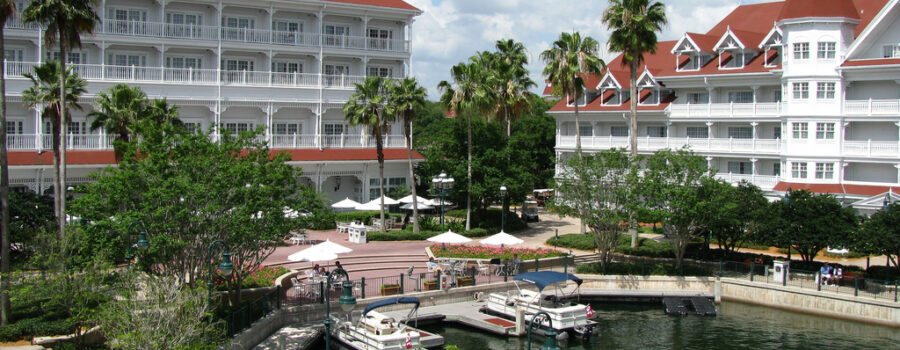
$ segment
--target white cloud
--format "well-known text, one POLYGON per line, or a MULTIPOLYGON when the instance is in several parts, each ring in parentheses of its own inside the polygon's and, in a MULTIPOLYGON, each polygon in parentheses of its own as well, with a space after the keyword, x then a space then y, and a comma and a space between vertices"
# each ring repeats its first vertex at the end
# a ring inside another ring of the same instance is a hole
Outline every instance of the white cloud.
MULTIPOLYGON (((561 32, 576 30, 601 42, 603 58, 608 59, 613 56, 606 53, 605 44, 608 37, 608 31, 601 21, 603 12, 608 4, 604 1, 562 0, 551 1, 485 0, 405 0, 423 11, 413 24, 413 73, 428 90, 430 99, 435 100, 439 97, 436 87, 439 81, 449 79, 449 67, 466 60, 477 52, 485 50, 493 50, 495 41, 504 38, 512 38, 523 43, 529 51, 531 78, 540 83, 538 89, 543 89, 541 74, 543 63, 539 61, 539 53, 548 48, 561 32)), ((660 35, 660 40, 674 40, 686 31, 706 32, 737 6, 740 0, 672 0, 665 2, 669 24, 660 35)), ((744 1, 744 3, 763 2, 760 0, 744 1)))

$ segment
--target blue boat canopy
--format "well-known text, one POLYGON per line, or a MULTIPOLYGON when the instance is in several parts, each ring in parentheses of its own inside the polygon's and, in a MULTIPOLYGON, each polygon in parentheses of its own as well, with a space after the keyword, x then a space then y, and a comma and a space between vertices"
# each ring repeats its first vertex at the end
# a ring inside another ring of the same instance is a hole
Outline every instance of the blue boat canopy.
POLYGON ((418 308, 420 303, 418 298, 414 297, 397 297, 399 298, 394 298, 376 301, 367 305, 362 314, 364 316, 370 311, 380 307, 397 304, 415 304, 415 307, 418 308))
POLYGON ((546 286, 571 280, 580 286, 582 284, 583 280, 571 274, 553 271, 540 271, 536 272, 527 272, 515 275, 514 280, 527 282, 535 285, 542 291, 546 286))

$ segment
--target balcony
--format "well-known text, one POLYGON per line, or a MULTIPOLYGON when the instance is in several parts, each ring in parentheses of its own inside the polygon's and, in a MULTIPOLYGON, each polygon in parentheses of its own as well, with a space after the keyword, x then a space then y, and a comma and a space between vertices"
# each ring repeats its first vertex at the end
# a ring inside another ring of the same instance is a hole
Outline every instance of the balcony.
POLYGON ((762 103, 720 103, 698 104, 670 104, 666 110, 670 118, 763 118, 767 117, 772 118, 779 117, 782 110, 782 102, 764 102, 762 103))
MULTIPOLYGON (((781 139, 755 139, 713 138, 663 137, 638 137, 637 142, 639 151, 656 151, 662 149, 677 149, 687 146, 694 152, 742 153, 764 153, 777 154, 782 151, 784 144, 781 139)), ((628 137, 596 136, 582 137, 582 148, 586 150, 601 150, 613 148, 627 148, 629 144, 628 137)), ((575 136, 557 136, 556 148, 575 148, 575 136)))
MULTIPOLYGON (((312 135, 290 134, 292 135, 263 135, 259 137, 260 142, 269 138, 269 146, 273 149, 305 149, 326 148, 376 148, 376 139, 370 136, 366 137, 359 135, 312 135)), ((53 146, 52 135, 20 134, 7 134, 7 143, 9 151, 25 151, 52 150, 53 146), (40 148, 35 146, 41 144, 40 148)), ((77 135, 69 134, 67 141, 67 150, 112 150, 115 136, 94 134, 77 135)), ((384 148, 406 148, 405 136, 390 135, 384 137, 384 148)))
MULTIPOLYGON (((281 31, 265 29, 237 28, 156 22, 118 20, 113 19, 104 19, 101 24, 96 27, 94 34, 117 35, 121 36, 155 38, 236 42, 307 47, 319 47, 321 42, 323 47, 404 53, 410 53, 409 40, 371 38, 363 36, 330 35, 317 33, 310 33, 294 31, 281 31)), ((6 28, 35 30, 39 27, 34 24, 27 24, 16 18, 12 18, 6 23, 6 28)))
POLYGON ((851 116, 900 116, 900 100, 876 100, 870 99, 868 100, 848 100, 844 101, 843 111, 844 115, 851 116))
POLYGON ((714 176, 719 179, 733 183, 737 183, 744 181, 751 183, 764 190, 771 190, 780 180, 780 176, 768 175, 739 174, 727 173, 718 173, 714 176))
MULTIPOLYGON (((365 80, 366 76, 329 75, 313 73, 299 73, 248 71, 236 71, 208 69, 176 68, 74 64, 70 64, 74 71, 82 78, 89 81, 104 81, 177 84, 205 84, 214 85, 219 84, 230 85, 269 87, 273 86, 286 87, 353 89, 356 83, 360 83, 365 80)), ((6 78, 11 79, 22 78, 23 74, 33 72, 33 67, 38 64, 34 62, 6 62, 6 78)))
POLYGON ((843 156, 885 157, 900 157, 900 141, 874 141, 868 140, 866 141, 844 141, 843 146, 843 156))

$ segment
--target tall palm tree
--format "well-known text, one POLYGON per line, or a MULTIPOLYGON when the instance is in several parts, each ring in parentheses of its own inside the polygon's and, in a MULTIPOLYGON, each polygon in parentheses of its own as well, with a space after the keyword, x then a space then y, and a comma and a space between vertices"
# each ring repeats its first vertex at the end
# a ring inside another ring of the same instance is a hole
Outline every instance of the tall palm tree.
POLYGON ((506 121, 507 127, 507 138, 511 137, 511 122, 528 109, 531 93, 527 91, 537 85, 531 80, 527 69, 528 59, 524 45, 512 39, 506 39, 496 41, 497 56, 492 71, 496 76, 495 80, 498 85, 496 113, 499 118, 506 121))
POLYGON ((566 99, 573 99, 576 135, 576 154, 581 158, 581 144, 579 110, 578 101, 584 92, 584 75, 589 74, 598 74, 605 66, 605 62, 597 56, 599 48, 598 42, 590 36, 582 37, 579 32, 567 33, 563 32, 550 49, 543 51, 540 56, 546 65, 542 73, 553 87, 553 93, 566 99))
POLYGON ((424 87, 420 86, 415 78, 407 77, 391 85, 391 91, 388 104, 395 112, 398 120, 402 120, 407 147, 409 175, 412 183, 410 184, 413 208, 413 217, 417 219, 413 223, 413 231, 419 233, 418 207, 412 156, 413 145, 412 124, 416 116, 415 109, 424 107, 427 95, 427 91, 424 87))
POLYGON ((178 106, 168 104, 167 100, 165 97, 152 100, 147 107, 147 117, 157 123, 163 124, 166 123, 172 124, 178 126, 183 124, 178 115, 178 106))
MULTIPOLYGON (((107 133, 117 135, 115 139, 125 142, 130 141, 130 135, 134 134, 134 125, 148 110, 148 99, 145 93, 139 88, 119 83, 109 89, 108 93, 102 92, 97 94, 97 107, 86 116, 94 118, 90 126, 92 131, 103 127, 107 133)), ((122 149, 115 149, 116 161, 121 160, 122 149)))
POLYGON ((361 83, 355 83, 355 92, 344 106, 343 110, 345 117, 351 126, 362 125, 369 127, 369 132, 376 141, 377 158, 379 166, 379 180, 381 204, 380 209, 380 219, 384 224, 385 216, 384 199, 385 195, 384 186, 384 168, 383 135, 389 128, 392 116, 387 110, 388 93, 390 81, 378 76, 369 76, 361 83))
MULTIPOLYGON (((5 64, 0 63, 0 111, 0 325, 7 325, 9 321, 10 306, 8 290, 9 286, 9 236, 9 186, 6 125, 6 100, 5 77, 5 64)), ((7 21, 16 11, 15 1, 10 0, 0 0, 0 52, 5 53, 5 38, 3 30, 7 21)))
MULTIPOLYGON (((62 65, 57 61, 53 60, 34 67, 34 72, 24 74, 34 84, 23 91, 23 102, 28 108, 41 107, 42 118, 51 122, 53 142, 54 164, 54 175, 58 178, 62 176, 62 167, 61 149, 64 145, 62 141, 65 137, 62 133, 64 121, 61 116, 71 108, 82 111, 82 107, 77 103, 80 96, 86 92, 86 81, 80 78, 72 71, 71 67, 62 74, 62 65), (65 81, 65 96, 61 98, 59 86, 61 80, 65 81)), ((58 181, 54 186, 54 195, 58 198, 64 194, 58 181)), ((63 239, 64 231, 60 231, 60 239, 63 239)), ((63 212, 63 224, 65 219, 63 212)))
MULTIPOLYGON (((479 62, 478 56, 472 56, 469 63, 460 63, 452 67, 450 73, 453 83, 442 81, 438 84, 438 89, 442 91, 441 102, 448 110, 459 116, 465 113, 467 122, 467 182, 468 186, 466 198, 467 205, 466 226, 467 231, 471 229, 471 193, 472 171, 472 137, 471 112, 484 112, 489 110, 492 100, 492 92, 485 82, 487 78, 486 65, 479 62)), ((483 52, 480 61, 484 61, 485 56, 483 52)))
MULTIPOLYGON (((81 47, 81 34, 88 34, 92 33, 96 24, 99 19, 92 6, 96 4, 96 0, 34 0, 23 10, 23 17, 25 21, 38 23, 45 27, 44 41, 48 48, 58 44, 60 54, 59 59, 61 72, 66 72, 67 54, 71 48, 81 47)), ((55 186, 58 190, 53 192, 57 194, 56 203, 57 215, 60 237, 65 235, 65 216, 66 166, 65 143, 66 137, 60 137, 58 149, 62 154, 58 156, 60 164, 55 186)), ((65 136, 68 121, 66 108, 62 108, 59 112, 60 126, 60 135, 65 136)), ((59 105, 66 105, 65 101, 67 97, 65 75, 60 74, 58 87, 62 98, 59 105)))
POLYGON ((622 52, 622 63, 630 67, 630 107, 631 111, 629 140, 632 158, 636 160, 637 152, 637 70, 644 60, 644 53, 655 53, 657 48, 657 34, 667 22, 664 5, 660 2, 645 0, 610 0, 610 5, 604 12, 602 20, 612 32, 608 41, 609 51, 622 52))

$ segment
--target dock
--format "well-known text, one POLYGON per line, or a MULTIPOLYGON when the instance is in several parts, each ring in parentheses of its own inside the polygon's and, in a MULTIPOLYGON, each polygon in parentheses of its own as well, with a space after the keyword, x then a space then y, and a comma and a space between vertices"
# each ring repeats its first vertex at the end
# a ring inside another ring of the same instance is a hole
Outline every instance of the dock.
POLYGON ((497 335, 506 336, 521 336, 516 331, 516 326, 514 322, 492 315, 486 314, 479 311, 485 304, 485 302, 477 301, 471 301, 457 303, 420 307, 416 316, 406 320, 406 311, 390 311, 384 313, 398 319, 402 319, 406 324, 414 325, 418 322, 424 323, 438 321, 453 322, 468 326, 497 335))

